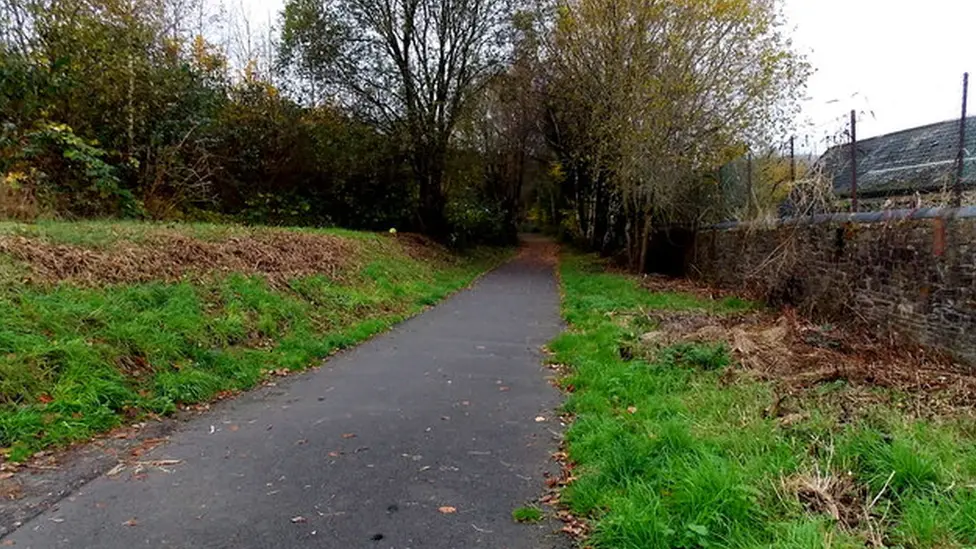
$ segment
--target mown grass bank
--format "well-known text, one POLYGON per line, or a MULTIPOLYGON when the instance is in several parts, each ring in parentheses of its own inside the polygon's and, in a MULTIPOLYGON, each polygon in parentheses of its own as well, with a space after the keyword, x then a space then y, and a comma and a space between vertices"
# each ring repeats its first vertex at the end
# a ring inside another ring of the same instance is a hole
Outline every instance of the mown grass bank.
POLYGON ((843 380, 821 385, 795 396, 794 410, 787 419, 769 412, 780 398, 771 382, 758 380, 735 366, 725 343, 689 342, 660 347, 643 346, 640 336, 653 329, 654 311, 698 309, 718 317, 741 312, 750 305, 738 299, 712 301, 685 294, 648 292, 631 277, 607 273, 590 257, 565 255, 560 266, 565 297, 562 309, 571 329, 550 344, 554 361, 569 368, 562 384, 571 393, 564 408, 576 418, 567 435, 567 450, 576 478, 563 492, 562 501, 575 515, 589 519, 594 528, 588 544, 597 548, 633 549, 718 547, 815 549, 878 546, 917 548, 962 548, 976 545, 976 429, 970 415, 963 413, 921 419, 905 413, 897 404, 900 397, 869 399, 856 409, 832 404, 831 393, 845 391, 843 380))
POLYGON ((375 235, 337 231, 257 229, 220 226, 165 226, 130 223, 54 223, 39 225, 0 224, 0 247, 6 243, 10 253, 0 253, 0 442, 7 459, 20 460, 43 448, 79 440, 147 415, 170 413, 179 405, 206 402, 223 392, 251 388, 273 371, 295 371, 314 366, 331 353, 369 338, 464 286, 503 257, 504 250, 480 250, 460 257, 408 236, 375 235), (152 259, 163 280, 154 280, 144 264, 152 259), (99 284, 98 276, 112 276, 113 284, 99 284))

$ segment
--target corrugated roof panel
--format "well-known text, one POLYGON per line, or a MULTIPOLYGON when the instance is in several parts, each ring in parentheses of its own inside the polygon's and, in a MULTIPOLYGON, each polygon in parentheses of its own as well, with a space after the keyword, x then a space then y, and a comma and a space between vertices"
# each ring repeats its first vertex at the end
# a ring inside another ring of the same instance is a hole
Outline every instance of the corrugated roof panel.
MULTIPOLYGON (((866 196, 892 195, 937 190, 954 183, 958 145, 959 119, 897 132, 860 141, 857 145, 858 169, 858 194, 866 196)), ((851 158, 850 145, 841 145, 829 149, 819 160, 826 173, 831 174, 835 193, 840 196, 850 196, 851 176, 851 158)), ((969 117, 967 121, 966 154, 963 185, 976 186, 976 117, 969 117)))

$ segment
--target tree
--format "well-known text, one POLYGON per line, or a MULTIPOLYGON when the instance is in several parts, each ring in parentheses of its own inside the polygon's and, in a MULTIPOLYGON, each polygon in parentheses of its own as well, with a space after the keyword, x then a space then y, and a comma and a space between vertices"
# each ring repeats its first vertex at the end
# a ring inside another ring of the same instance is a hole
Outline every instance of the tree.
POLYGON ((540 134, 541 102, 537 87, 539 71, 539 39, 530 14, 521 11, 514 18, 514 36, 511 57, 503 71, 497 72, 482 86, 462 120, 459 132, 459 145, 474 150, 482 165, 482 194, 501 214, 507 240, 516 241, 518 218, 523 206, 522 199, 531 183, 541 180, 541 163, 546 155, 545 146, 540 134))
POLYGON ((306 45, 298 50, 297 66, 324 80, 332 100, 346 103, 364 117, 382 126, 390 135, 401 136, 410 153, 412 170, 419 190, 418 220, 422 229, 436 236, 446 236, 444 181, 450 144, 458 123, 475 92, 498 66, 503 52, 500 44, 508 7, 503 0, 343 0, 320 9, 301 0, 289 0, 285 8, 284 35, 297 37, 289 43, 306 45), (322 66, 329 61, 319 53, 334 52, 331 71, 322 66))
POLYGON ((310 105, 316 105, 324 99, 323 94, 330 81, 334 81, 338 75, 332 72, 341 53, 340 48, 347 37, 343 35, 344 27, 330 17, 321 0, 290 0, 285 6, 281 14, 282 24, 282 32, 277 61, 279 71, 291 71, 298 80, 301 96, 305 97, 310 105))
POLYGON ((583 165, 590 179, 609 182, 620 203, 627 249, 631 267, 639 270, 646 262, 647 247, 653 227, 673 223, 693 223, 714 205, 715 184, 702 177, 766 134, 779 132, 792 113, 809 69, 779 30, 778 2, 770 0, 559 0, 549 46, 553 80, 559 84, 553 104, 563 119, 578 120, 579 113, 585 113, 586 132, 575 132, 574 161, 583 165))

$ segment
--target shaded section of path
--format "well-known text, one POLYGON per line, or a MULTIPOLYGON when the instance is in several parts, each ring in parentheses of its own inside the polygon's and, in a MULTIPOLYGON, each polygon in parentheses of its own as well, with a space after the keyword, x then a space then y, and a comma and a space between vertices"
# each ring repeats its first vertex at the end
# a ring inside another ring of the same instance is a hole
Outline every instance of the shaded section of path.
POLYGON ((539 348, 559 332, 557 285, 545 244, 537 242, 512 262, 485 276, 471 289, 454 296, 437 307, 313 371, 245 395, 185 424, 169 443, 144 456, 145 472, 97 478, 3 540, 20 548, 86 547, 111 548, 164 547, 248 548, 326 547, 331 548, 543 548, 565 544, 546 524, 529 526, 512 523, 511 511, 541 494, 557 419, 551 414, 560 396, 547 382, 539 348))

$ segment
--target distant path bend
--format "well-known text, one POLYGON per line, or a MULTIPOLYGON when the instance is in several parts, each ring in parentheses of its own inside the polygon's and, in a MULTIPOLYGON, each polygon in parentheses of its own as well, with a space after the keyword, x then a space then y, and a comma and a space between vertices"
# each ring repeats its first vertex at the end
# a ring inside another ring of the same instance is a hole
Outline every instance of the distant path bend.
POLYGON ((554 446, 558 392, 547 383, 540 347, 560 331, 554 250, 546 241, 530 240, 519 256, 440 305, 312 371, 242 396, 188 422, 165 444, 140 460, 181 460, 176 466, 148 467, 145 474, 98 478, 5 538, 3 544, 19 548, 130 548, 145 547, 215 548, 470 548, 540 549, 564 545, 548 525, 517 525, 510 516, 513 509, 537 497, 544 489, 543 474, 554 446))

